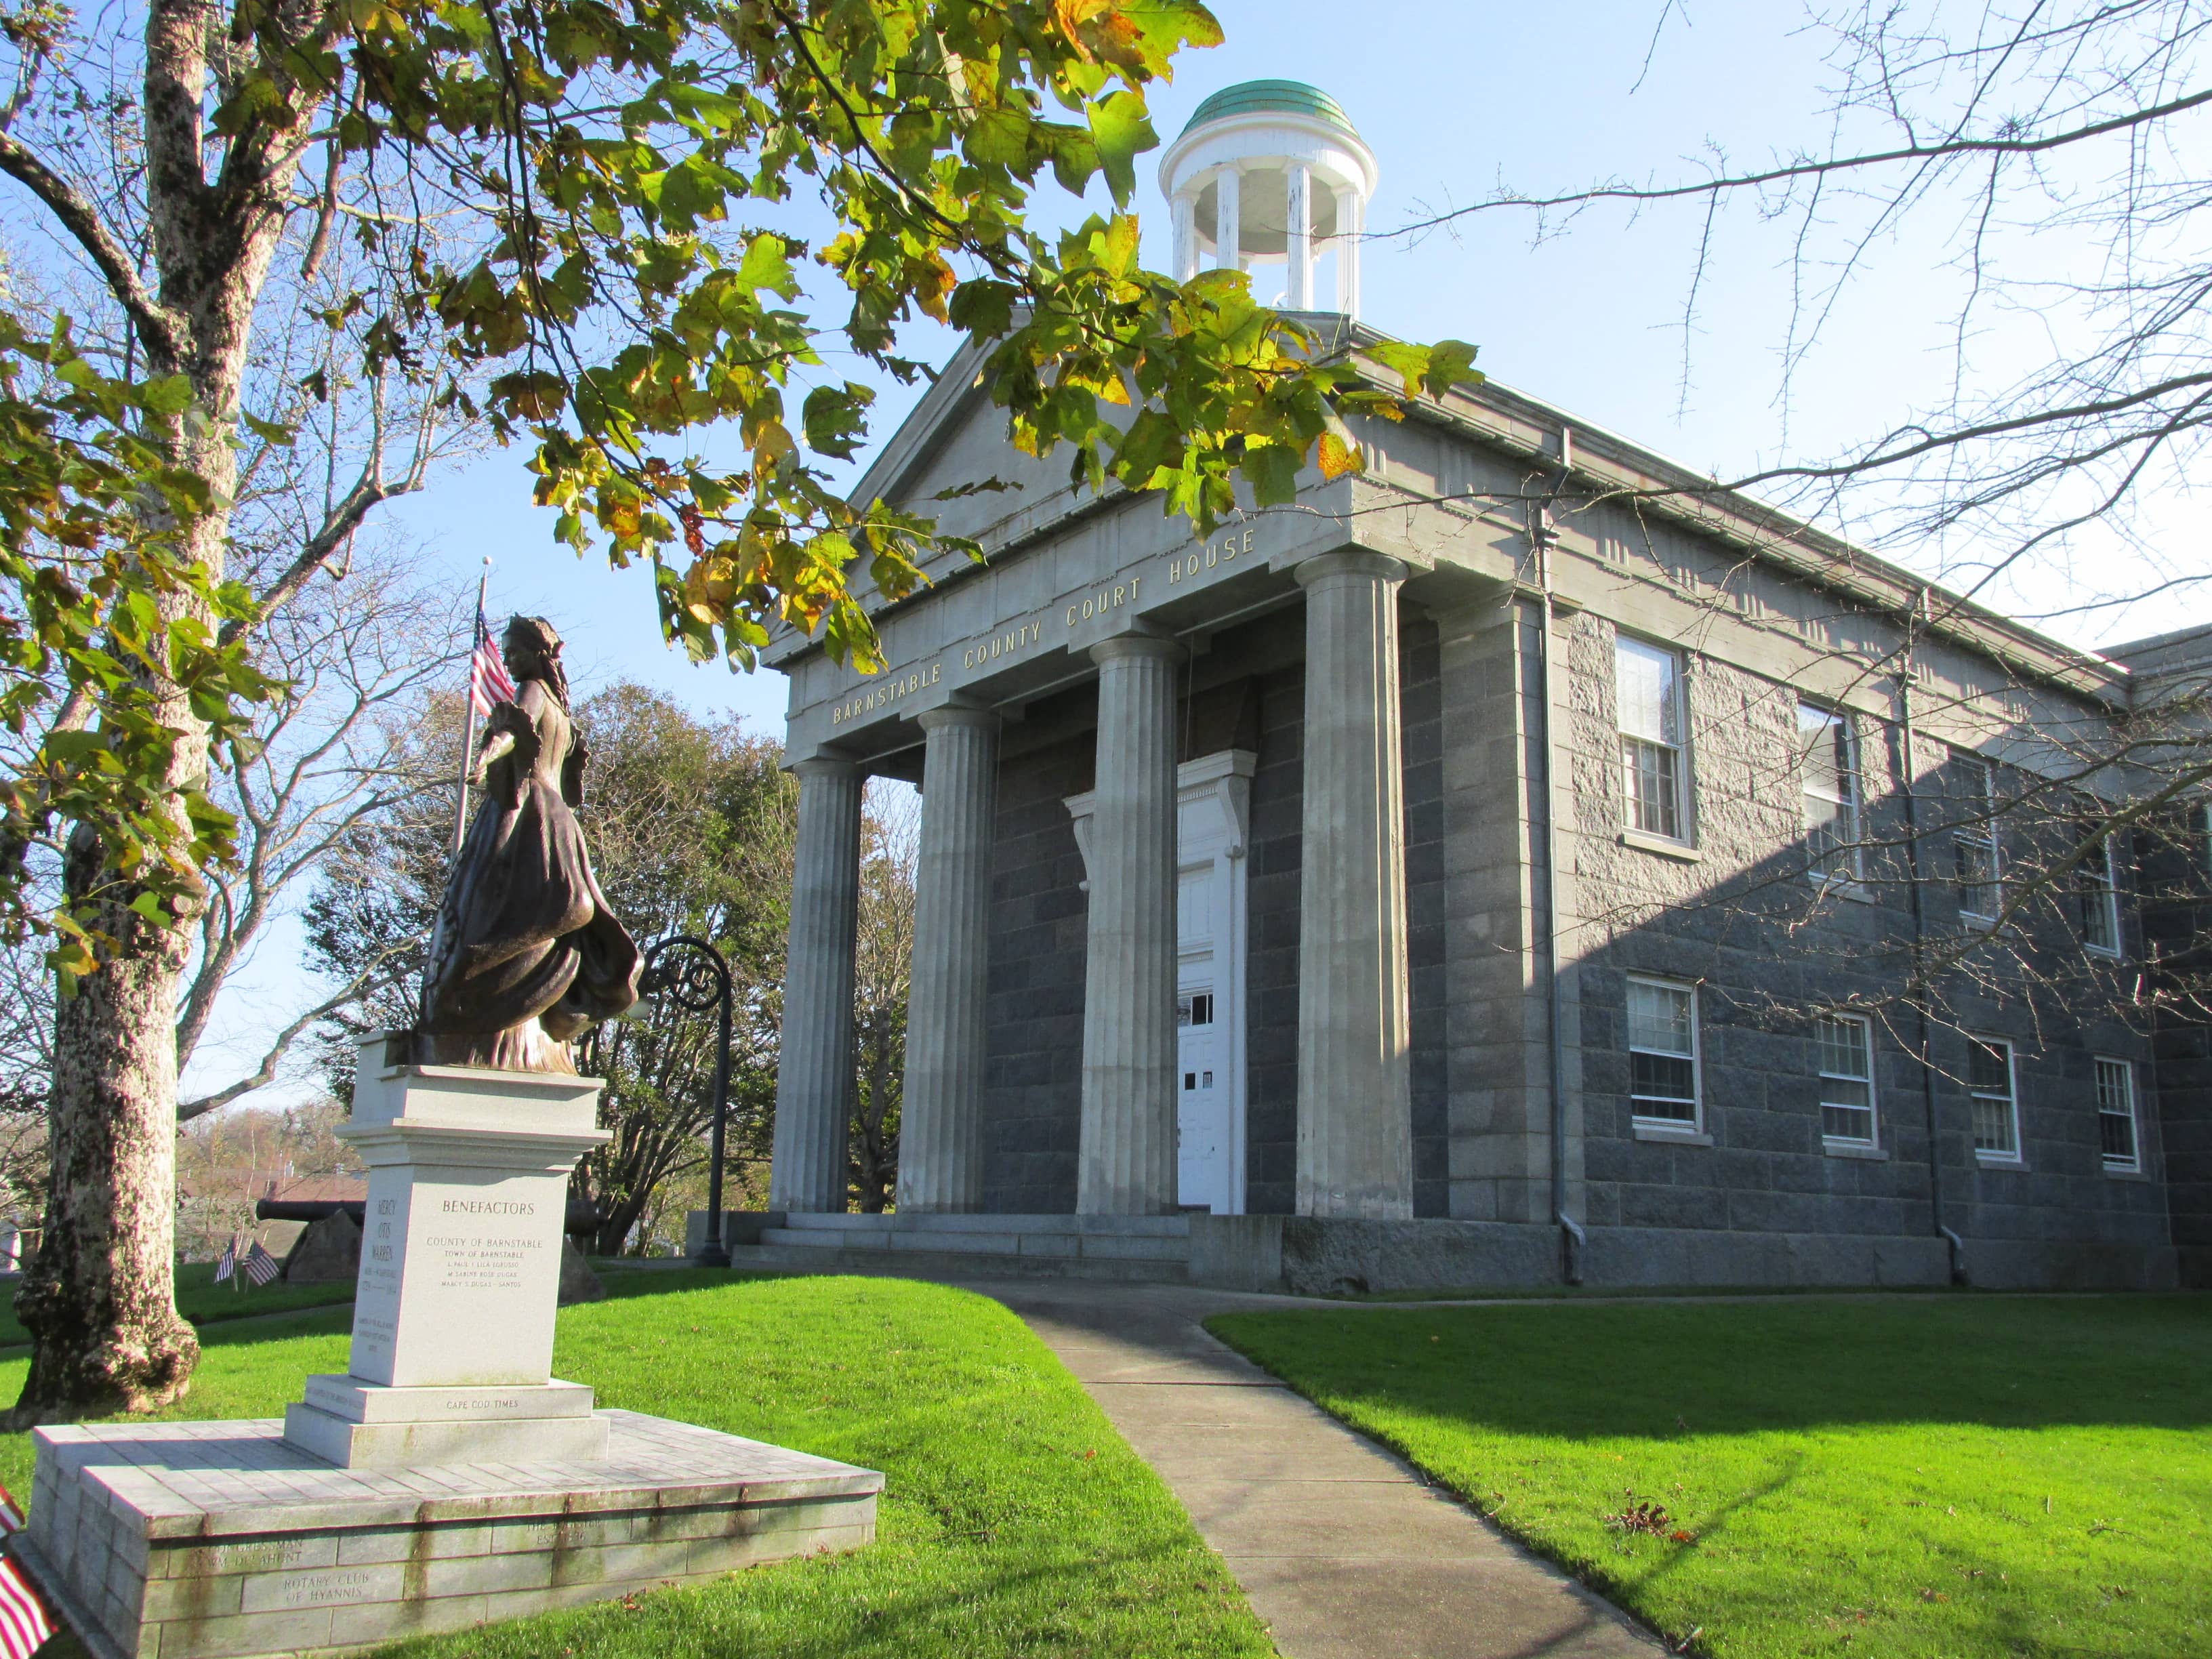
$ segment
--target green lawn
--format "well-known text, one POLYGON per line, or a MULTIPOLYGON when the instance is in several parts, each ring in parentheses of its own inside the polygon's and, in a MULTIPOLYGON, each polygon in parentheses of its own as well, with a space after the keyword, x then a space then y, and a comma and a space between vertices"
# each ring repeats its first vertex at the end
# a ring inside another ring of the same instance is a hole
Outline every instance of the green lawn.
MULTIPOLYGON (((352 1302, 356 1288, 352 1283, 293 1285, 279 1279, 266 1286, 256 1287, 240 1275, 221 1285, 213 1282, 214 1263, 196 1263, 179 1266, 175 1277, 179 1311, 197 1327, 242 1317, 352 1302)), ((15 1316, 12 1294, 0 1297, 0 1348, 27 1344, 30 1338, 15 1316)))
POLYGON ((2212 1297, 1940 1297, 1714 1304, 1352 1310, 1219 1316, 1209 1328, 1346 1422, 1395 1448, 1524 1540, 1666 1634, 1717 1659, 1789 1659, 1820 1655, 2144 1659, 2212 1654, 2212 1297), (1669 1512, 1662 1536, 1626 1528, 1619 1519, 1647 1503, 1669 1512))
MULTIPOLYGON (((715 1583, 403 1645, 407 1655, 662 1659, 684 1655, 981 1659, 982 1656, 1269 1656, 1273 1648, 1218 1559, 1206 1550, 1179 1507, 1041 1343, 995 1302, 920 1282, 828 1278, 732 1281, 730 1274, 678 1270, 609 1275, 609 1301, 562 1310, 556 1358, 558 1375, 593 1384, 603 1405, 653 1412, 878 1468, 888 1475, 877 1545, 855 1554, 758 1567, 715 1583)), ((305 1372, 345 1368, 347 1310, 212 1328, 191 1396, 169 1416, 273 1416, 299 1394, 305 1372)), ((0 1436, 0 1480, 27 1494, 31 1451, 25 1436, 0 1436)), ((25 1361, 0 1362, 0 1397, 19 1389, 25 1361)))

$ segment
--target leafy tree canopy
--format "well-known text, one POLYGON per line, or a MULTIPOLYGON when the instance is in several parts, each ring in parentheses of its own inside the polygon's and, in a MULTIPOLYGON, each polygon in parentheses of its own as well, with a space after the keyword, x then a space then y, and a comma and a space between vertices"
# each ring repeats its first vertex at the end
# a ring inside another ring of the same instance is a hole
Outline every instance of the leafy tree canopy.
MULTIPOLYGON (((896 378, 921 372, 898 351, 902 327, 925 318, 991 342, 985 374, 1017 443, 1038 455, 1066 445, 1077 480, 1151 490, 1204 532, 1234 505, 1239 480, 1261 504, 1290 500, 1297 468, 1316 453, 1332 476, 1360 464, 1342 414, 1397 409, 1397 398, 1312 361, 1299 330, 1254 302, 1243 275, 1212 270, 1180 284, 1139 265, 1135 158, 1156 143, 1144 94, 1182 48, 1218 41, 1217 21, 1194 0, 232 0, 228 16, 186 0, 152 0, 142 14, 99 13, 94 33, 143 19, 145 237, 163 268, 155 289, 82 193, 0 124, 0 167, 46 207, 129 318, 133 369, 89 427, 144 428, 158 441, 144 470, 172 490, 196 422, 271 434, 239 405, 225 307, 258 279, 217 256, 264 247, 270 223, 339 206, 382 271, 368 356, 407 362, 431 344, 459 398, 532 451, 538 501, 557 509, 560 538, 653 570, 665 628, 695 653, 750 667, 775 624, 803 629, 866 671, 880 665, 855 580, 893 599, 912 589, 939 538, 925 516, 842 495, 829 471, 867 441, 870 388, 817 373, 840 349, 896 378), (1114 207, 1055 235, 1032 224, 1032 192, 1045 178, 1072 193, 1103 180, 1114 207), (817 197, 837 228, 819 246, 774 226, 801 194, 817 197), (809 260, 850 296, 842 321, 806 310, 799 276, 809 260), (302 160, 320 155, 325 188, 305 187, 302 160)), ((39 682, 17 729, 83 730, 88 687, 105 748, 47 737, 20 771, 7 829, 21 842, 74 810, 100 824, 110 860, 160 898, 228 845, 218 816, 131 811, 151 773, 127 741, 106 744, 108 656, 133 649, 130 596, 77 583, 54 619, 26 629, 12 668, 39 682)), ((184 690, 219 740, 232 702, 261 694, 211 637, 145 641, 153 680, 184 690)), ((127 58, 128 40, 78 39, 68 12, 37 3, 9 14, 20 96, 83 46, 127 58)), ((1411 395, 1468 377, 1471 349, 1451 342, 1392 363, 1411 395)), ((21 926, 20 858, 0 869, 21 926)), ((195 580, 149 556, 145 583, 195 580)), ((0 360, 34 362, 21 341, 0 339, 0 360)), ((36 589, 44 567, 13 575, 18 594, 36 589)), ((216 594, 181 609, 221 616, 216 594)))

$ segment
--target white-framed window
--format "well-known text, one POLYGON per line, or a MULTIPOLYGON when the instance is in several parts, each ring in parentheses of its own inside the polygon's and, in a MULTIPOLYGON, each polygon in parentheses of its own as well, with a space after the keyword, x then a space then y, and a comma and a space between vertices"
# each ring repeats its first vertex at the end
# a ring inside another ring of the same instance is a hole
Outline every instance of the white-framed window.
POLYGON ((1816 1019, 1814 1036, 1818 1060, 1822 1133, 1825 1140, 1843 1145, 1874 1146, 1877 1139, 1871 1027, 1868 1019, 1849 1015, 1822 1015, 1816 1019))
POLYGON ((1844 713, 1802 702, 1798 708, 1798 734, 1804 824, 1811 870, 1816 879, 1855 881, 1862 878, 1861 790, 1855 734, 1844 713))
POLYGON ((2021 1160, 2012 1044, 2002 1040, 1967 1037, 1967 1084, 1971 1103, 1974 1146, 1978 1158, 1986 1162, 2016 1163, 2021 1160))
POLYGON ((1630 824, 1636 830, 1676 840, 1685 839, 1686 769, 1683 732, 1680 656, 1676 652, 1624 635, 1616 638, 1616 704, 1630 824))
POLYGON ((2115 1173, 2135 1173, 2141 1168, 2133 1065, 2124 1060, 2099 1056, 2094 1060, 2095 1082, 2101 1154, 2104 1169, 2115 1173))
POLYGON ((2114 837, 2106 834, 2084 856, 2079 867, 2081 935, 2086 949, 2118 957, 2122 951, 2114 837))
POLYGON ((1637 1120, 1695 1127, 1700 1118, 1699 1061, 1696 991, 1692 985, 1632 975, 1626 988, 1632 1112, 1637 1120))
POLYGON ((1954 866, 1961 916, 1972 921, 1991 922, 2002 910, 2001 848, 1996 817, 1992 763, 1975 755, 1954 755, 1960 810, 1954 832, 1954 866))

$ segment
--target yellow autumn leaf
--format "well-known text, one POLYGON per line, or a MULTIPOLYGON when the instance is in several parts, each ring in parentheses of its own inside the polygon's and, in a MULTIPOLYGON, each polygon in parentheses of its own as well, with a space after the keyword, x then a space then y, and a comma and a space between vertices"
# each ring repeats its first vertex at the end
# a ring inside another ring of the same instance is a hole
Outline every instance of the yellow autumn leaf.
POLYGON ((1319 442, 1318 460, 1324 478, 1332 481, 1350 473, 1364 473, 1364 454, 1360 449, 1334 431, 1323 432, 1319 442))

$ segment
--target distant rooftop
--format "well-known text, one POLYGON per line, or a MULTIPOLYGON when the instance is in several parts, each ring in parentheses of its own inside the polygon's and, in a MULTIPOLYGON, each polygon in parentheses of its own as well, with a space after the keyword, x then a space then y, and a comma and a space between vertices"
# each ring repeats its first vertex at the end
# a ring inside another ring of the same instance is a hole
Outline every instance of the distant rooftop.
POLYGON ((1212 120, 1272 112, 1292 113, 1323 121, 1357 138, 1357 130, 1342 107, 1328 94, 1308 83, 1287 80, 1266 79, 1242 82, 1213 94, 1201 102, 1183 130, 1186 133, 1212 120))

